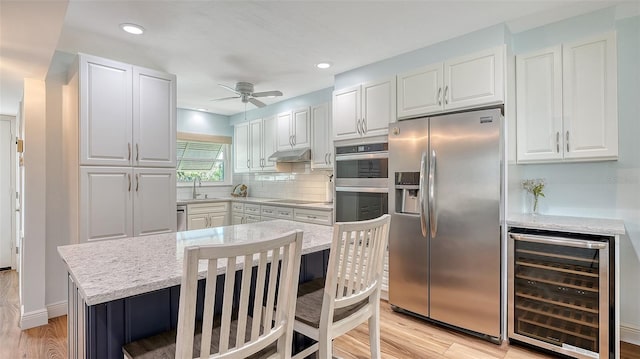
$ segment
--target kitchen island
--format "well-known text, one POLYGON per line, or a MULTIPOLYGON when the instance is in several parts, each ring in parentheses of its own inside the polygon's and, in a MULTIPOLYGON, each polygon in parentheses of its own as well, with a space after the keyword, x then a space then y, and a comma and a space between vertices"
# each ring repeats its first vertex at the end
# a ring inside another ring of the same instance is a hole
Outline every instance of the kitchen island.
MULTIPOLYGON (((126 343, 176 327, 184 247, 196 245, 234 243, 257 240, 278 235, 296 229, 302 230, 304 234, 300 275, 300 282, 305 282, 325 275, 333 227, 283 220, 264 222, 220 227, 191 231, 105 241, 58 247, 58 252, 67 266, 68 276, 68 318, 69 358, 122 358, 121 346, 126 343)), ((219 263, 218 274, 224 274, 225 267, 219 263)), ((205 273, 206 267, 201 262, 200 272, 205 273)))

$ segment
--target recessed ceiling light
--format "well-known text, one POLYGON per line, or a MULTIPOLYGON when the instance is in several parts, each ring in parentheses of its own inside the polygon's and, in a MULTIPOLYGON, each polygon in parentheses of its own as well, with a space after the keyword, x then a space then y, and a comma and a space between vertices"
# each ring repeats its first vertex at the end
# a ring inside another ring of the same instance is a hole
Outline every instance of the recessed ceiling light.
POLYGON ((316 63, 316 67, 320 69, 326 69, 330 67, 331 67, 331 63, 327 62, 322 62, 317 64, 316 63))
POLYGON ((120 24, 121 29, 128 33, 136 35, 139 35, 144 33, 144 28, 141 26, 136 24, 128 23, 122 23, 124 24, 120 24))

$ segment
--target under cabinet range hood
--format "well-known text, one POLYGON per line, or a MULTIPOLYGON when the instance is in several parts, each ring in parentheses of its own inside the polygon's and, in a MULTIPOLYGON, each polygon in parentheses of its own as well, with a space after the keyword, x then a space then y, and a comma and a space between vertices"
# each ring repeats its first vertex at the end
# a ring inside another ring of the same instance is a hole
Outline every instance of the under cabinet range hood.
POLYGON ((282 162, 307 162, 311 160, 310 149, 308 148, 301 148, 299 149, 295 149, 283 151, 278 151, 271 155, 268 159, 269 161, 282 162))

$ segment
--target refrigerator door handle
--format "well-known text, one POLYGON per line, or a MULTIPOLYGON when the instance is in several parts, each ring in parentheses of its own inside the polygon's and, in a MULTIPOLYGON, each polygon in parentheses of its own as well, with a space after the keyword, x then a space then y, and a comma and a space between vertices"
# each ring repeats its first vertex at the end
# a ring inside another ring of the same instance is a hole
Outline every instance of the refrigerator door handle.
POLYGON ((428 186, 429 186, 428 193, 429 191, 429 223, 431 238, 435 238, 437 231, 437 218, 435 198, 435 182, 436 160, 436 154, 435 150, 432 150, 430 163, 429 174, 428 180, 429 180, 428 186))
POLYGON ((420 196, 419 197, 419 208, 421 229, 423 237, 427 238, 427 228, 424 201, 424 196, 425 192, 424 182, 426 169, 427 157, 427 152, 422 152, 420 168, 419 187, 420 196))

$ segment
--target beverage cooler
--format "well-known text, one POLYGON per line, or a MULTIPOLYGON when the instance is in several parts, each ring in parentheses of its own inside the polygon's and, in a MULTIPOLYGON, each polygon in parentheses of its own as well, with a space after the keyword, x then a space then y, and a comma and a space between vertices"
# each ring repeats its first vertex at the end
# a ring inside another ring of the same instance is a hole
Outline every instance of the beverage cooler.
POLYGON ((509 237, 509 288, 508 299, 509 321, 508 328, 509 338, 566 355, 579 358, 614 358, 613 334, 614 330, 613 259, 608 237, 516 229, 511 231, 509 237))

